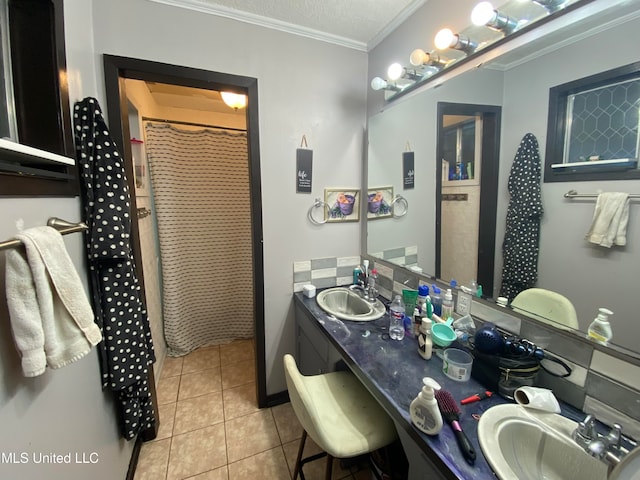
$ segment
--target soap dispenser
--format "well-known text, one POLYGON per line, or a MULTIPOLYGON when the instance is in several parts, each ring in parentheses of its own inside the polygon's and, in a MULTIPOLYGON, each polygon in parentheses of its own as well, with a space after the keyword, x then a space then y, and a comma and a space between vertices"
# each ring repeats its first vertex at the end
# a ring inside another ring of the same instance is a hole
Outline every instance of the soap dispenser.
POLYGON ((435 435, 439 433, 443 426, 443 420, 434 395, 434 390, 440 390, 440 385, 433 379, 429 377, 423 377, 423 389, 414 400, 410 403, 410 414, 412 421, 416 426, 420 430, 426 434, 431 435, 435 435))
POLYGON ((613 312, 605 308, 600 308, 598 315, 591 324, 588 329, 588 336, 592 339, 604 344, 610 341, 613 335, 608 316, 613 314, 613 312))

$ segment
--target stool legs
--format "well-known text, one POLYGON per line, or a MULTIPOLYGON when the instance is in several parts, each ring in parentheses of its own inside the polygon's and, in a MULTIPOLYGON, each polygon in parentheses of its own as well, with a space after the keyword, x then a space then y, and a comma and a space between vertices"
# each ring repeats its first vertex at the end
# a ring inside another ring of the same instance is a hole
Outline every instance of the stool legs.
POLYGON ((332 472, 333 459, 335 458, 328 454, 327 455, 327 462, 326 467, 325 480, 331 480, 332 472))
POLYGON ((294 469, 294 472, 292 480, 297 480, 298 474, 300 473, 301 465, 301 461, 303 453, 305 442, 307 437, 307 433, 306 430, 303 430, 303 434, 301 439, 299 448, 294 469))

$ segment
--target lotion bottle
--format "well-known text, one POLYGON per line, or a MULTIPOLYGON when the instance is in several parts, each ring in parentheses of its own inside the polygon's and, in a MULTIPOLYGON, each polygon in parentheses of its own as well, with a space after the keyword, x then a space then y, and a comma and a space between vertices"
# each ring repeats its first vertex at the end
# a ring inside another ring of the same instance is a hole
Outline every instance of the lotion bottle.
POLYGON ((416 426, 420 430, 426 434, 431 435, 435 435, 439 433, 443 426, 442 416, 438 407, 437 402, 434 396, 434 390, 440 390, 440 385, 433 379, 429 377, 423 377, 423 389, 414 400, 410 403, 410 414, 412 421, 416 426))
POLYGON ((588 336, 592 339, 604 344, 608 343, 613 336, 611 326, 608 317, 614 313, 606 308, 600 308, 598 315, 591 324, 588 329, 588 336))

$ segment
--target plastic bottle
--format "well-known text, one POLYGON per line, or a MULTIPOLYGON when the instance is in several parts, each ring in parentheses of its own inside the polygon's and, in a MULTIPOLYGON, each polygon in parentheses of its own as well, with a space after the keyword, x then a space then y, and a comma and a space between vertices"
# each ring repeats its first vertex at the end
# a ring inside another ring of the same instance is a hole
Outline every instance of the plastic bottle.
POLYGON ((417 306, 422 314, 424 315, 426 313, 425 310, 424 305, 425 307, 426 300, 429 295, 429 287, 426 285, 421 285, 418 287, 418 291, 417 306))
POLYGON ((355 267, 353 271, 353 285, 358 285, 360 280, 361 269, 359 267, 355 267))
POLYGON ((443 315, 442 314, 442 298, 440 294, 441 292, 440 288, 433 284, 432 289, 431 301, 433 308, 433 313, 439 316, 443 315))
POLYGON ((440 385, 433 379, 429 377, 423 377, 423 389, 414 400, 410 403, 410 414, 412 421, 416 426, 420 430, 426 434, 431 435, 435 435, 439 433, 443 426, 442 416, 438 407, 436 399, 434 397, 434 390, 440 390, 440 385))
POLYGON ((413 317, 413 332, 412 332, 414 337, 418 337, 420 332, 420 328, 422 320, 422 316, 417 306, 414 310, 413 317))
POLYGON ((390 306, 389 311, 390 322, 389 333, 390 338, 396 340, 403 340, 405 332, 404 326, 405 306, 401 296, 400 295, 396 295, 390 306))
POLYGON ((426 318, 422 318, 421 324, 418 337, 418 351, 421 357, 427 360, 431 359, 432 353, 432 348, 431 329, 432 323, 430 319, 426 318))
POLYGON ((368 284, 368 294, 373 298, 377 298, 378 294, 376 287, 376 283, 378 275, 376 269, 372 269, 369 275, 368 284))
POLYGON ((588 328, 588 336, 592 339, 604 344, 608 343, 612 339, 613 335, 608 316, 613 314, 613 312, 605 308, 599 308, 599 313, 588 328))
POLYGON ((452 317, 453 317, 453 312, 454 306, 453 297, 451 289, 447 289, 442 300, 442 317, 445 321, 452 317))

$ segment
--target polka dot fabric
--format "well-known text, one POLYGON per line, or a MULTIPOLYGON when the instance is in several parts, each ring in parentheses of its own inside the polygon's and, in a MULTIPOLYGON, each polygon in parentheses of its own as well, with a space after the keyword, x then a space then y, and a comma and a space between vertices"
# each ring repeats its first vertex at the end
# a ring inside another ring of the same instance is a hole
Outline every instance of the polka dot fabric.
POLYGON ((533 134, 527 133, 522 139, 513 163, 508 181, 508 190, 510 194, 510 200, 507 213, 505 238, 503 244, 503 260, 502 283, 500 295, 512 300, 520 291, 533 287, 537 281, 537 268, 539 249, 540 220, 543 213, 543 208, 541 200, 541 165, 537 139, 533 134))
POLYGON ((74 105, 74 131, 81 184, 84 196, 85 221, 89 227, 86 237, 88 262, 92 279, 93 301, 97 324, 102 328, 104 341, 99 344, 100 360, 103 388, 108 388, 117 394, 121 428, 125 438, 132 439, 140 432, 154 426, 155 418, 148 386, 148 368, 155 360, 147 313, 140 296, 140 286, 135 270, 130 244, 130 198, 123 162, 109 133, 98 102, 93 98, 88 98, 74 105))

